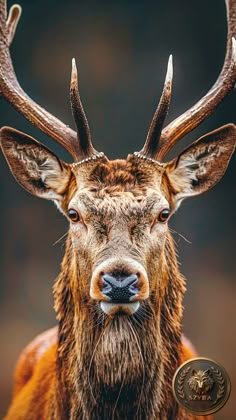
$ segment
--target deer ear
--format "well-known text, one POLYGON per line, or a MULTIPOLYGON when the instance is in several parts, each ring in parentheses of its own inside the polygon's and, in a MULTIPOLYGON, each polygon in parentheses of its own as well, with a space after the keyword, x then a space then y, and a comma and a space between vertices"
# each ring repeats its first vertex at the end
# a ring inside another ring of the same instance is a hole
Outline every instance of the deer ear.
POLYGON ((166 164, 166 173, 169 179, 175 198, 177 207, 184 198, 200 194, 214 186, 222 177, 228 165, 230 159, 235 147, 236 141, 236 126, 232 124, 228 124, 203 136, 196 141, 189 147, 182 152, 179 156, 166 164))
POLYGON ((55 154, 47 148, 31 137, 14 129, 7 127, 3 127, 0 132, 1 147, 5 156, 12 173, 20 185, 33 195, 47 199, 56 200, 60 200, 61 196, 65 190, 68 184, 71 175, 70 166, 64 162, 57 158, 55 154))

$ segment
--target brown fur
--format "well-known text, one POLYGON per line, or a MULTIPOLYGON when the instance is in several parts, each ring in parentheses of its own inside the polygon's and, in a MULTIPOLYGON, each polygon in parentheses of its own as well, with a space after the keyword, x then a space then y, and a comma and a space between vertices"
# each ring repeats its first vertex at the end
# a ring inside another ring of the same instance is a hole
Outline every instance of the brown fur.
POLYGON ((185 282, 178 269, 173 241, 168 231, 162 235, 163 250, 156 242, 148 240, 147 228, 154 216, 152 212, 160 194, 165 196, 170 203, 172 195, 167 176, 162 177, 163 170, 157 165, 141 164, 130 156, 127 162, 121 160, 93 166, 88 179, 79 170, 71 179, 60 206, 65 213, 69 202, 78 195, 78 200, 82 202, 85 210, 84 216, 87 224, 91 224, 96 231, 92 243, 89 239, 81 244, 75 241, 73 232, 69 231, 61 272, 54 285, 55 308, 59 324, 58 331, 54 329, 38 338, 23 352, 16 370, 13 402, 5 419, 103 419, 191 419, 198 418, 184 412, 175 402, 171 388, 172 377, 177 367, 194 354, 181 337, 182 331, 182 300, 185 289, 185 282), (113 251, 122 258, 125 252, 145 264, 150 285, 150 297, 143 302, 140 314, 128 317, 122 314, 111 317, 102 314, 97 302, 92 299, 89 294, 90 278, 96 264, 103 262, 113 251))

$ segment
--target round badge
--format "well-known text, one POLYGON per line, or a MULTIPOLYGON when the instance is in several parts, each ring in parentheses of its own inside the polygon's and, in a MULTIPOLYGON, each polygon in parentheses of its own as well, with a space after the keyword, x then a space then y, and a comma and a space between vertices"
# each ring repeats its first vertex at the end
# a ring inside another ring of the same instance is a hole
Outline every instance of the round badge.
POLYGON ((177 402, 187 411, 199 415, 206 415, 214 413, 222 408, 229 398, 231 388, 229 376, 223 367, 213 360, 206 358, 201 357, 190 359, 180 366, 175 373, 172 384, 173 393, 177 402))

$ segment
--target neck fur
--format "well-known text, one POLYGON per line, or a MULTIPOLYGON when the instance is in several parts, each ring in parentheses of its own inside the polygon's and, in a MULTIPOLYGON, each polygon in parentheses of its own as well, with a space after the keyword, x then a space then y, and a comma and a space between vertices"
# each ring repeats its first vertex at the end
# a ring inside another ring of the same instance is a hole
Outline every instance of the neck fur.
POLYGON ((134 419, 153 418, 166 419, 173 414, 175 405, 172 398, 171 385, 173 374, 178 364, 178 349, 180 344, 182 309, 182 298, 184 291, 184 281, 178 270, 172 239, 169 235, 166 242, 165 257, 165 266, 162 271, 165 278, 159 284, 166 284, 164 291, 160 289, 157 296, 161 296, 158 301, 151 295, 149 301, 145 302, 141 313, 130 317, 119 315, 111 319, 97 311, 95 306, 82 295, 77 295, 78 286, 74 289, 76 282, 83 283, 83 279, 76 275, 78 271, 69 257, 71 254, 70 243, 68 243, 60 274, 54 287, 55 307, 59 323, 59 335, 57 365, 58 369, 58 390, 61 403, 61 418, 80 419, 97 419, 101 418, 118 419, 134 419))

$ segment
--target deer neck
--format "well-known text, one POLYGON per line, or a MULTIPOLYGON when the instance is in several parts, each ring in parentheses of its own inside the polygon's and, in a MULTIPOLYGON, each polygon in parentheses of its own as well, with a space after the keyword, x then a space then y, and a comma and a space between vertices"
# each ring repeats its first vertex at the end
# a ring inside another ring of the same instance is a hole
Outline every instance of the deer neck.
POLYGON ((161 270, 163 278, 161 283, 166 284, 165 290, 159 289, 160 300, 157 294, 149 297, 151 302, 149 310, 142 320, 133 320, 121 315, 109 320, 102 315, 98 315, 91 303, 86 303, 86 297, 77 296, 78 305, 74 305, 76 293, 72 285, 84 283, 84 279, 79 276, 75 282, 75 276, 78 272, 68 257, 70 252, 68 245, 62 266, 62 271, 58 278, 54 289, 55 305, 59 321, 59 336, 57 365, 58 369, 58 388, 60 395, 62 417, 95 419, 100 418, 145 418, 148 413, 149 418, 165 418, 174 407, 171 390, 171 379, 178 364, 178 351, 181 333, 182 297, 184 290, 184 282, 178 270, 172 239, 168 238, 165 251, 165 267, 161 270))

